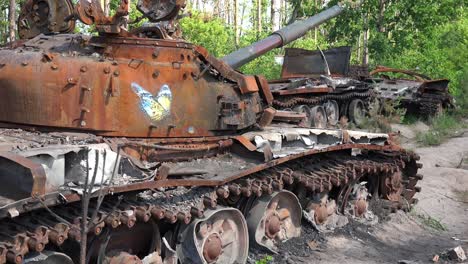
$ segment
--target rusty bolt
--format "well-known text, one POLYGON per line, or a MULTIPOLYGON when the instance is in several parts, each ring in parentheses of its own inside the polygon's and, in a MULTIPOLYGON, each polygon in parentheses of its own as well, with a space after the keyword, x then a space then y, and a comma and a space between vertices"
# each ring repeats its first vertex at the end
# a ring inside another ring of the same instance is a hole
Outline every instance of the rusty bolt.
POLYGON ((157 49, 155 49, 152 55, 155 60, 159 55, 159 50, 157 49))
POLYGON ((221 187, 217 189, 216 194, 220 197, 225 199, 229 197, 229 191, 226 189, 221 187))
POLYGON ((27 66, 28 64, 28 62, 22 62, 21 65, 23 66, 27 66))
POLYGON ((86 72, 88 70, 86 66, 82 66, 80 69, 81 72, 86 72))
POLYGON ((114 76, 118 77, 120 74, 121 73, 117 70, 115 71, 114 72, 114 76))
POLYGON ((154 79, 158 78, 159 74, 160 74, 158 70, 155 70, 152 75, 152 76, 154 79))
POLYGON ((190 214, 191 212, 192 217, 201 218, 203 216, 204 212, 204 211, 200 209, 195 207, 191 207, 190 214))
POLYGON ((152 216, 158 220, 159 220, 163 219, 165 214, 165 210, 164 210, 160 208, 156 207, 157 208, 153 208, 151 211, 152 216))
POLYGON ((111 70, 110 71, 110 67, 105 67, 104 69, 104 73, 107 74, 109 74, 111 70))
POLYGON ((89 108, 82 106, 81 109, 82 112, 90 113, 91 111, 89 108))
POLYGON ((72 85, 77 84, 78 80, 74 78, 68 78, 67 80, 68 84, 74 84, 72 85))
POLYGON ((52 64, 51 67, 52 70, 57 70, 58 68, 59 67, 55 64, 52 64))
POLYGON ((173 212, 169 211, 166 211, 164 217, 166 221, 172 224, 175 224, 173 223, 177 222, 177 216, 178 212, 177 211, 173 212))

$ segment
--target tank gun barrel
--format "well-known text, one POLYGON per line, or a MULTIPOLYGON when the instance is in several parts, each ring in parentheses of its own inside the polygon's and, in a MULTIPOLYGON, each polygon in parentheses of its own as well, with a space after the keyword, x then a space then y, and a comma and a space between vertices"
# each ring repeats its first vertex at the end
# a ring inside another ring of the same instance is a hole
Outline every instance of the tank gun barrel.
POLYGON ((279 30, 274 32, 269 36, 251 45, 238 50, 231 53, 222 58, 223 61, 233 68, 236 69, 271 50, 286 45, 303 36, 310 30, 337 16, 344 11, 344 8, 338 5, 336 5, 302 21, 298 21, 279 30))

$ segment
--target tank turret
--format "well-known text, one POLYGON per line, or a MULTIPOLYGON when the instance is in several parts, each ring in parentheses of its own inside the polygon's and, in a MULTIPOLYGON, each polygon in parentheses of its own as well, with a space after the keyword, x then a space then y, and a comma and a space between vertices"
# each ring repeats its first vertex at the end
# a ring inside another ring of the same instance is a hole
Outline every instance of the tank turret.
MULTIPOLYGON (((265 125, 271 120, 272 112, 265 111, 272 98, 267 82, 261 76, 249 76, 238 73, 202 48, 180 39, 177 30, 176 15, 184 3, 166 4, 165 12, 155 16, 150 10, 154 9, 151 2, 139 1, 137 7, 151 22, 132 31, 125 30, 125 17, 128 13, 128 3, 123 1, 113 17, 106 17, 97 1, 81 1, 72 9, 57 8, 63 12, 53 17, 45 16, 38 18, 42 13, 28 13, 29 8, 24 8, 20 17, 26 25, 36 19, 62 24, 64 20, 74 17, 87 24, 95 25, 100 36, 88 36, 69 34, 54 34, 40 27, 21 28, 22 35, 31 38, 22 41, 14 48, 0 50, 0 86, 5 100, 0 107, 0 124, 7 127, 12 124, 43 129, 57 129, 86 131, 105 136, 146 137, 172 137, 215 136, 242 130, 259 123, 265 125)), ((229 65, 235 68, 270 49, 286 44, 303 35, 308 30, 339 14, 343 8, 335 6, 306 20, 287 26, 249 48, 242 49, 225 58, 229 65)), ((34 6, 36 0, 29 0, 25 6, 34 6)), ((73 24, 69 24, 64 33, 71 31, 73 24)))
POLYGON ((344 10, 344 8, 338 5, 336 5, 328 9, 309 18, 302 21, 298 21, 279 30, 274 32, 268 37, 248 46, 233 52, 221 59, 226 63, 233 68, 236 69, 258 57, 273 49, 284 46, 305 35, 310 30, 341 14, 344 10))

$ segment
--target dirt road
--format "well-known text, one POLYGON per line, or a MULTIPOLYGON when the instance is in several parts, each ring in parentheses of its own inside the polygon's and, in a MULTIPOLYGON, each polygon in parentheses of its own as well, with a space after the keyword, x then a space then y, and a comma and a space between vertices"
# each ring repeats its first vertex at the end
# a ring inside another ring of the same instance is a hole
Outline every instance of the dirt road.
MULTIPOLYGON (((422 187, 422 191, 417 196, 419 202, 411 212, 407 214, 400 212, 391 215, 389 219, 381 219, 377 225, 365 225, 351 221, 348 225, 331 233, 319 234, 311 227, 305 227, 304 236, 299 239, 287 242, 280 255, 272 255, 273 259, 270 263, 406 263, 431 263, 434 255, 438 254, 442 256, 440 262, 445 264, 446 260, 441 254, 448 249, 461 245, 468 254, 468 131, 460 133, 460 137, 450 139, 445 143, 436 147, 417 147, 414 141, 414 130, 421 127, 408 127, 396 126, 395 129, 402 132, 402 144, 420 154, 423 167, 420 171, 424 178, 418 185, 422 187)), ((258 260, 270 254, 263 252, 252 257, 251 261, 258 260)))

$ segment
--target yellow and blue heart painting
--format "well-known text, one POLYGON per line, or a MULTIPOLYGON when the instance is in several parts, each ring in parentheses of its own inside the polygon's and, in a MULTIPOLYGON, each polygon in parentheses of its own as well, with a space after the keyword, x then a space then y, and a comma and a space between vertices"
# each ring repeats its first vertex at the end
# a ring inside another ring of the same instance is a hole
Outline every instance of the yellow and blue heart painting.
POLYGON ((137 83, 133 82, 131 85, 132 90, 137 94, 140 99, 140 107, 149 117, 153 121, 160 121, 164 118, 170 114, 171 105, 172 99, 172 93, 168 85, 164 84, 156 96, 154 96, 137 83))

